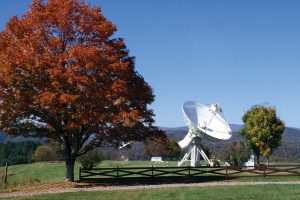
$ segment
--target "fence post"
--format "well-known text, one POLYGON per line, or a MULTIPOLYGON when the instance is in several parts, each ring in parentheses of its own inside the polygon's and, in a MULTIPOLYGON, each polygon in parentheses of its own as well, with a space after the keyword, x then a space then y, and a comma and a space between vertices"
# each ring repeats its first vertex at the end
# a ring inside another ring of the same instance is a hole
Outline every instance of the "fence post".
POLYGON ((81 167, 79 167, 79 182, 81 182, 81 167))
POLYGON ((152 172, 151 177, 151 181, 153 184, 154 180, 154 168, 152 164, 151 170, 152 172))
POLYGON ((5 188, 6 190, 7 182, 8 168, 8 163, 6 161, 5 172, 5 179, 4 180, 5 188))
POLYGON ((228 166, 226 166, 226 177, 228 180, 228 166))
POLYGON ((119 166, 117 166, 117 181, 119 178, 119 166))
POLYGON ((189 182, 191 182, 191 173, 190 172, 191 166, 189 164, 188 171, 189 182))
POLYGON ((264 166, 264 174, 263 172, 264 179, 266 175, 265 170, 266 172, 266 166, 264 166))

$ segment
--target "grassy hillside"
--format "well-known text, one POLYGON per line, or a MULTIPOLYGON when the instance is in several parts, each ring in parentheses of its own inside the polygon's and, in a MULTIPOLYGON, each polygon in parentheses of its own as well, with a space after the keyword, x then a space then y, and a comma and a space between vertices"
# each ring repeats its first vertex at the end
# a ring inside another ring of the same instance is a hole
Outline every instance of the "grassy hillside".
MULTIPOLYGON (((8 171, 8 181, 12 183, 15 182, 39 182, 46 183, 61 182, 65 181, 65 162, 40 162, 36 163, 19 165, 9 166, 8 171)), ((105 161, 98 166, 100 167, 107 167, 128 166, 148 166, 149 162, 144 161, 131 162, 109 161, 105 161)), ((75 179, 78 179, 79 166, 77 163, 75 166, 75 179)), ((4 167, 0 167, 0 174, 4 175, 4 167)))
MULTIPOLYGON (((37 163, 19 165, 9 166, 8 171, 8 179, 9 187, 7 188, 12 188, 16 189, 20 187, 43 183, 56 183, 65 181, 65 166, 64 162, 41 162, 37 163)), ((146 161, 131 161, 127 162, 119 161, 103 161, 98 167, 118 167, 116 166, 124 167, 141 166, 150 167, 153 163, 146 161)), ((75 180, 78 180, 79 165, 77 163, 75 166, 75 180)), ((4 167, 0 167, 0 177, 4 178, 5 169, 4 167)), ((177 162, 169 162, 168 165, 176 166, 177 162)), ((0 191, 4 189, 4 185, 0 182, 0 191)), ((161 163, 160 166, 164 166, 161 163)))
MULTIPOLYGON (((7 189, 8 191, 13 190, 17 190, 21 188, 37 185, 43 183, 50 183, 65 182, 65 166, 63 162, 44 162, 42 163, 38 163, 26 164, 10 166, 8 168, 8 180, 7 189)), ((5 168, 1 166, 0 171, 0 177, 4 178, 5 168)), ((75 177, 78 178, 78 173, 79 169, 77 164, 75 167, 75 177)), ((2 180, 0 183, 0 191, 4 191, 4 184, 2 180)))
MULTIPOLYGON (((24 180, 25 181, 31 181, 48 183, 49 182, 60 182, 65 180, 65 166, 63 162, 38 162, 40 163, 36 163, 20 165, 9 166, 8 171, 8 180, 11 182, 16 182, 24 180)), ((78 173, 79 169, 77 164, 75 167, 75 177, 78 177, 78 173)), ((0 167, 2 174, 4 171, 4 167, 3 167, 1 169, 0 167)))

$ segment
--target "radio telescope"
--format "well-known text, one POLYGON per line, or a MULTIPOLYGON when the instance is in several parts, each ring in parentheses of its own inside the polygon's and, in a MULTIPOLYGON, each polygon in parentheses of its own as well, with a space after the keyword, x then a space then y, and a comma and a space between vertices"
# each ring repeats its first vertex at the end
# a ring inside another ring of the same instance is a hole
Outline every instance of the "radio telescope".
POLYGON ((179 142, 179 146, 183 149, 188 147, 189 149, 180 162, 178 162, 178 166, 182 166, 186 161, 190 161, 190 165, 194 167, 200 165, 200 155, 205 160, 211 165, 212 165, 211 161, 208 158, 201 147, 200 144, 201 139, 205 137, 213 138, 221 140, 227 140, 231 138, 231 130, 228 124, 222 116, 222 110, 219 104, 215 104, 207 105, 199 103, 189 101, 184 103, 182 108, 183 112, 184 120, 189 128, 188 132, 184 139, 179 142))

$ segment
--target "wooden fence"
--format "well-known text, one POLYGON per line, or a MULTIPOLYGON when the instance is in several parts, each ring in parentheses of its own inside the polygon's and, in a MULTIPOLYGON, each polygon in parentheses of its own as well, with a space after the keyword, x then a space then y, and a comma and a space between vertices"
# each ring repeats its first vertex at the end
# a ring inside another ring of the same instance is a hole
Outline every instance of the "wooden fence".
POLYGON ((179 179, 188 181, 196 178, 204 178, 215 177, 222 179, 244 177, 256 177, 279 176, 300 176, 300 165, 274 165, 268 167, 264 165, 253 167, 234 167, 230 166, 218 167, 208 167, 204 166, 198 167, 142 167, 127 167, 107 168, 79 169, 79 181, 85 181, 108 182, 119 182, 123 180, 138 180, 138 179, 147 181, 162 180, 160 179, 166 180, 179 179))

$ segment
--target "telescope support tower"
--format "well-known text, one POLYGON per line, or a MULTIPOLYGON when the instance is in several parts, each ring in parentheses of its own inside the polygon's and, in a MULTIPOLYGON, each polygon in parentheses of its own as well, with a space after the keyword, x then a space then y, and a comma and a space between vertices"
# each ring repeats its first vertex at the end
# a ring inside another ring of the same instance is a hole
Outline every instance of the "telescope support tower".
POLYGON ((192 143, 189 148, 188 150, 180 162, 178 162, 178 166, 182 166, 185 162, 191 161, 190 162, 190 166, 195 167, 201 166, 200 161, 201 156, 204 160, 208 162, 211 167, 213 164, 209 159, 199 144, 199 138, 195 137, 191 143, 192 143), (189 159, 190 157, 190 160, 189 159))

